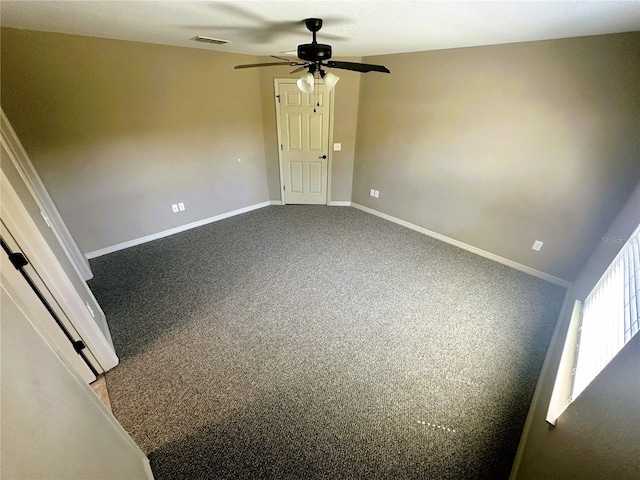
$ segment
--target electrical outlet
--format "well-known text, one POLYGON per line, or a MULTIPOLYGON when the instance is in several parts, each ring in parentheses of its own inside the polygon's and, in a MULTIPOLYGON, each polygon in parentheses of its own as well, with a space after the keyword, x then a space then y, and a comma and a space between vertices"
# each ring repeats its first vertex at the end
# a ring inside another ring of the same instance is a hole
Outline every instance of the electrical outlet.
POLYGON ((374 192, 374 196, 375 198, 379 198, 379 191, 375 190, 374 192))
POLYGON ((375 190, 373 189, 370 190, 370 195, 371 197, 375 197, 375 190))
POLYGON ((537 240, 536 240, 533 245, 532 248, 533 250, 540 251, 542 247, 544 242, 537 240))
POLYGON ((183 211, 185 210, 185 206, 183 202, 180 202, 178 205, 178 207, 179 211, 183 211))
POLYGON ((172 209, 173 213, 178 213, 179 211, 178 205, 176 204, 172 204, 172 209))

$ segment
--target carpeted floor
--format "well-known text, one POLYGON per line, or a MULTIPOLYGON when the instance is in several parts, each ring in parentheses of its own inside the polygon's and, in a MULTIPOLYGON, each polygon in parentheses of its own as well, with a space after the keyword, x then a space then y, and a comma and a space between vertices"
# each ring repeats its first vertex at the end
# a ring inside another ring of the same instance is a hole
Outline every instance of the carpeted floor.
POLYGON ((542 363, 566 290, 350 207, 285 206, 268 207, 90 261, 95 277, 89 284, 106 314, 121 364, 106 375, 114 414, 149 457, 157 479, 199 478, 260 479, 400 479, 507 479, 542 363))

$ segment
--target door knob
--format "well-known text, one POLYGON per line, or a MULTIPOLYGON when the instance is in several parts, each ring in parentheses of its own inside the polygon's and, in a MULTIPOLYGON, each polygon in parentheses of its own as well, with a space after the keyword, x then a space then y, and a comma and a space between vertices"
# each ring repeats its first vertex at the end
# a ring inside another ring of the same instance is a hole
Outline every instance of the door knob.
POLYGON ((327 155, 324 155, 317 158, 326 159, 327 157, 327 155))

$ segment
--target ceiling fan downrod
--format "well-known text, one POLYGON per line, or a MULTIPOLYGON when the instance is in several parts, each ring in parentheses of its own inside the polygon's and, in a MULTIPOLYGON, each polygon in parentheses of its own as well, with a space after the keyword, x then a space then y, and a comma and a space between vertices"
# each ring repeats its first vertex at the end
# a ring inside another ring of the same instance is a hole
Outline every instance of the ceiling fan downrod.
POLYGON ((312 32, 313 38, 313 43, 316 43, 316 32, 320 30, 323 24, 323 23, 322 19, 316 18, 307 18, 309 19, 305 19, 305 24, 308 30, 312 32))

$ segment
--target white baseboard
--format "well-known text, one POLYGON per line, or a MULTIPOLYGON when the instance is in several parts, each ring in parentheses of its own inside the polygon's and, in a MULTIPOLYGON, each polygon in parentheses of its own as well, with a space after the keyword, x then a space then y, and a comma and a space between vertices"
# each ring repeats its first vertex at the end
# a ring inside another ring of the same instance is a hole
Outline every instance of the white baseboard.
POLYGON ((518 270, 557 285, 567 288, 571 286, 570 282, 513 261, 470 245, 411 223, 381 212, 359 204, 351 202, 351 206, 366 212, 403 226, 463 249, 518 270))
MULTIPOLYGON (((571 286, 570 282, 521 264, 454 239, 392 216, 353 202, 345 201, 330 201, 327 206, 351 206, 384 219, 450 244, 518 270, 557 285, 567 288, 571 286)), ((191 229, 271 205, 283 205, 280 200, 271 200, 232 211, 160 232, 155 234, 132 240, 91 252, 85 255, 87 259, 91 259, 165 237, 191 229)))
POLYGON ((154 478, 153 473, 150 466, 150 462, 146 456, 143 460, 143 467, 145 471, 145 473, 148 479, 153 480, 154 478))
POLYGON ((91 259, 121 250, 142 244, 182 232, 211 223, 272 205, 280 204, 280 201, 267 201, 261 203, 252 205, 201 220, 163 231, 150 235, 125 242, 98 250, 85 254, 87 259, 91 259))

